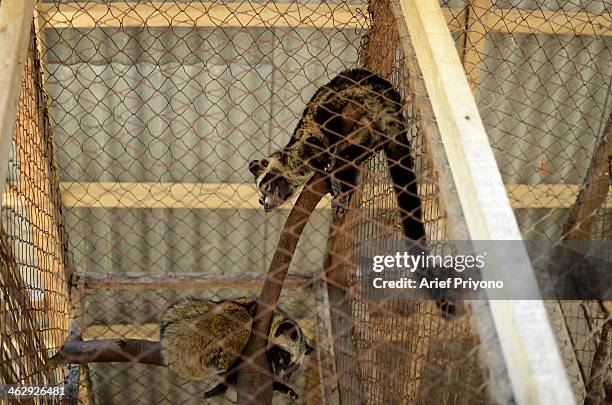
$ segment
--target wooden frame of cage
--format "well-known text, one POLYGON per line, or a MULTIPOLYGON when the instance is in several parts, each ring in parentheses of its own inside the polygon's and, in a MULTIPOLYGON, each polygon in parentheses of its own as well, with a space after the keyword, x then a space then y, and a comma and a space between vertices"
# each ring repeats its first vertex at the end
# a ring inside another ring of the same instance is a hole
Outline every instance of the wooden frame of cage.
MULTIPOLYGON (((574 207, 581 202, 573 198, 579 186, 538 186, 516 185, 506 187, 512 199, 507 196, 471 91, 477 86, 486 36, 490 32, 512 32, 612 36, 611 14, 593 15, 586 13, 529 13, 516 10, 490 10, 491 0, 474 0, 463 10, 441 9, 435 0, 402 0, 395 12, 401 14, 405 28, 415 45, 413 50, 422 69, 439 128, 426 135, 440 138, 444 150, 432 150, 432 155, 446 159, 451 169, 448 189, 443 187, 441 198, 446 206, 455 206, 465 219, 448 217, 454 238, 464 237, 476 240, 521 239, 511 207, 534 207, 541 202, 540 196, 551 196, 545 207, 574 207), (456 52, 449 32, 466 28, 466 46, 462 63, 456 52), (453 188, 457 190, 460 200, 453 202, 444 193, 453 188), (483 179, 482 173, 489 173, 493 178, 483 179), (522 193, 529 196, 526 200, 521 198, 522 193)), ((153 3, 142 5, 127 2, 90 6, 86 9, 75 3, 65 3, 53 13, 49 4, 38 7, 38 28, 43 18, 51 20, 51 27, 80 26, 142 26, 152 18, 156 26, 217 26, 221 21, 231 26, 301 26, 324 27, 330 23, 329 11, 305 4, 299 4, 284 8, 267 5, 246 9, 230 4, 223 10, 211 10, 212 3, 186 7, 153 3), (127 12, 139 6, 148 17, 125 20, 127 12), (98 25, 102 15, 111 16, 98 25)), ((497 330, 514 394, 518 403, 564 403, 571 400, 572 395, 559 358, 544 307, 538 302, 532 303, 501 301, 489 303, 493 322, 497 330), (554 386, 556 397, 548 396, 554 386)), ((12 132, 25 52, 34 8, 34 0, 3 0, 0 7, 0 65, 6 73, 0 77, 0 185, 4 185, 8 156, 8 146, 12 132)), ((227 200, 203 202, 208 194, 205 187, 202 195, 193 195, 195 189, 180 185, 149 185, 138 183, 130 205, 121 198, 125 184, 71 184, 62 184, 62 190, 75 206, 151 206, 174 207, 182 203, 189 207, 236 207, 227 200), (192 197, 191 203, 180 202, 173 194, 172 187, 184 187, 184 194, 192 197), (82 199, 92 186, 102 190, 96 201, 82 199), (153 187, 168 191, 168 196, 150 199, 153 187)), ((359 8, 351 6, 344 10, 334 10, 334 18, 350 27, 359 8)), ((505 264, 499 260, 496 271, 504 273, 505 264)), ((404 34, 401 43, 403 47, 412 47, 404 34)), ((251 189, 239 189, 238 194, 250 195, 251 189)), ((612 205, 609 192, 605 206, 612 205)), ((157 286, 156 281, 145 285, 157 286)), ((246 205, 251 207, 250 196, 246 205)))
POLYGON ((4 195, 4 187, 6 180, 10 145, 14 129, 21 82, 24 72, 23 68, 30 36, 35 0, 3 0, 0 4, 0 69, 3 73, 0 78, 0 195, 4 195))

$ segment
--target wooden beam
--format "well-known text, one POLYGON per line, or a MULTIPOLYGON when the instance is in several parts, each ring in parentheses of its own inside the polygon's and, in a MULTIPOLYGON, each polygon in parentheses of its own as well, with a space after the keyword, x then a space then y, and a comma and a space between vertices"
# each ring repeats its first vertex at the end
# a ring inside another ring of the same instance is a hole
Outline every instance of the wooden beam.
MULTIPOLYGON (((428 158, 431 173, 436 173, 437 185, 431 192, 435 192, 439 207, 442 213, 442 221, 436 221, 432 227, 426 227, 428 240, 469 240, 469 235, 463 211, 457 197, 457 187, 450 168, 438 125, 430 118, 434 116, 432 105, 428 97, 423 77, 403 14, 398 0, 391 3, 400 35, 400 47, 405 58, 404 73, 408 80, 408 87, 414 98, 413 107, 428 158)), ((487 382, 486 394, 492 403, 510 403, 512 399, 511 385, 502 352, 499 337, 495 328, 491 311, 487 301, 480 300, 465 303, 474 332, 478 337, 480 343, 477 352, 483 379, 487 382), (489 377, 494 374, 494 379, 489 377)))
MULTIPOLYGON (((513 209, 522 208, 546 208, 550 209, 557 208, 569 208, 573 206, 581 189, 580 185, 572 184, 506 184, 506 190, 513 209)), ((612 208, 612 189, 608 188, 607 196, 602 192, 602 201, 606 207, 612 208)))
MULTIPOLYGON (((211 2, 175 4, 154 1, 145 3, 127 2, 102 3, 80 2, 63 3, 57 4, 41 3, 41 18, 45 21, 44 28, 53 29, 63 28, 124 27, 166 27, 170 26, 201 27, 282 27, 343 28, 351 29, 368 27, 369 23, 367 5, 339 4, 332 6, 325 3, 246 3, 232 2, 223 4, 211 2)), ((608 12, 597 13, 510 9, 495 8, 486 13, 486 30, 495 32, 516 33, 535 33, 559 35, 589 35, 612 36, 612 13, 608 12)), ((443 11, 448 25, 452 32, 465 30, 466 22, 464 9, 445 7, 443 11)))
POLYGON ((558 35, 569 35, 612 36, 612 13, 607 10, 597 14, 584 12, 551 11, 539 9, 531 10, 525 10, 518 8, 507 9, 493 8, 487 14, 485 22, 486 30, 495 32, 545 34, 558 35))
MULTIPOLYGON (((42 18, 45 22, 44 28, 55 29, 59 28, 152 27, 184 26, 189 27, 285 27, 340 28, 353 29, 368 28, 369 24, 367 5, 315 3, 245 3, 241 2, 219 3, 210 2, 177 4, 156 1, 144 3, 129 2, 99 3, 82 3, 77 2, 56 4, 48 3, 41 3, 42 18)), ((465 22, 462 10, 449 8, 444 11, 449 25, 453 31, 463 30, 465 22)))
POLYGON ((35 0, 3 0, 0 4, 0 73, 0 123, 0 198, 3 194, 7 175, 9 154, 16 121, 17 107, 30 37, 33 18, 33 13, 35 0))
POLYGON ((324 3, 260 3, 238 2, 227 3, 205 2, 175 3, 154 1, 145 3, 132 2, 98 3, 64 3, 58 4, 44 3, 42 8, 48 28, 141 27, 257 27, 281 27, 350 28, 354 29, 363 28, 367 25, 367 5, 332 4, 324 3))
MULTIPOLYGON (((196 290, 229 288, 245 290, 254 290, 259 289, 265 280, 265 276, 250 277, 246 276, 242 277, 219 275, 215 277, 207 277, 200 273, 162 274, 134 272, 123 272, 116 274, 106 274, 88 273, 79 275, 79 285, 88 290, 93 289, 131 289, 135 290, 152 289, 172 289, 181 290, 185 289, 196 290)), ((285 287, 298 291, 308 289, 311 278, 306 276, 290 275, 285 283, 285 287)))
MULTIPOLYGON (((128 182, 114 183, 110 182, 90 183, 83 183, 61 182, 60 187, 63 202, 66 207, 142 208, 186 208, 197 209, 201 208, 214 209, 232 208, 253 209, 260 209, 256 187, 252 184, 200 183, 134 183, 128 182)), ((319 209, 329 207, 331 201, 328 196, 318 207, 319 209)), ((289 210, 295 202, 297 196, 282 207, 289 210)))
MULTIPOLYGON (((255 187, 251 184, 199 183, 165 183, 103 182, 82 183, 78 182, 60 182, 63 205, 68 208, 177 208, 200 209, 261 209, 255 187)), ((505 184, 512 208, 540 208, 551 209, 572 207, 581 189, 579 185, 573 184, 505 184)), ((32 203, 26 196, 9 190, 4 197, 3 206, 27 205, 32 203)), ((612 208, 612 189, 609 189, 603 207, 612 208)), ((316 209, 330 209, 330 198, 326 197, 316 209)), ((419 193, 425 193, 431 190, 431 184, 423 184, 420 188, 419 193)), ((294 199, 286 205, 281 209, 291 209, 294 199)), ((46 212, 39 215, 47 216, 46 212)))
MULTIPOLYGON (((401 6, 433 109, 452 174, 457 185, 457 197, 460 203, 470 237, 478 251, 486 247, 488 254, 487 267, 482 271, 485 279, 503 281, 507 287, 516 282, 515 275, 521 274, 522 289, 538 294, 537 283, 525 248, 518 247, 511 253, 492 244, 478 241, 511 240, 521 241, 521 235, 503 184, 502 179, 473 95, 442 12, 437 0, 400 0, 401 6)), ((498 299, 489 301, 490 307, 509 375, 515 400, 519 404, 574 404, 574 399, 542 300, 521 301, 499 294, 498 299)))

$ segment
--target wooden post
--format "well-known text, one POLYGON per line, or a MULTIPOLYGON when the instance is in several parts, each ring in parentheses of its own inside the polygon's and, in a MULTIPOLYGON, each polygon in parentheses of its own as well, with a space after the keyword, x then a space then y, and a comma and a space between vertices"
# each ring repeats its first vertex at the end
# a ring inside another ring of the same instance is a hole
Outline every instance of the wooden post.
MULTIPOLYGON (((69 333, 68 340, 77 339, 81 339, 85 328, 84 322, 86 306, 85 305, 86 293, 83 285, 77 282, 77 276, 73 275, 70 281, 70 310, 69 333)), ((88 367, 87 364, 70 363, 67 367, 67 374, 65 383, 68 399, 71 405, 79 402, 80 390, 81 383, 80 378, 84 369, 88 367)), ((90 387, 86 387, 88 392, 90 387)))
POLYGON ((4 192, 7 173, 10 147, 16 120, 17 107, 29 42, 30 38, 35 0, 3 0, 0 4, 0 72, 3 72, 0 76, 0 198, 4 192))
MULTIPOLYGON (((457 187, 457 197, 461 207, 469 237, 474 241, 521 240, 521 236, 469 84, 441 9, 436 0, 401 0, 400 4, 423 76, 453 178, 457 187)), ((567 404, 575 402, 555 341, 543 303, 539 301, 520 301, 507 299, 488 301, 510 379, 515 400, 520 404, 567 404)), ((513 263, 506 260, 508 253, 489 244, 487 266, 483 272, 485 279, 501 280, 511 285, 509 278, 518 270, 528 279, 525 287, 537 294, 537 285, 526 250, 517 242, 518 248, 512 253, 513 263)), ((435 117, 424 117, 431 120, 435 117)))
POLYGON ((393 70, 399 38, 391 9, 389 0, 370 0, 368 8, 372 21, 366 39, 361 57, 362 65, 367 68, 385 78, 389 78, 393 70))

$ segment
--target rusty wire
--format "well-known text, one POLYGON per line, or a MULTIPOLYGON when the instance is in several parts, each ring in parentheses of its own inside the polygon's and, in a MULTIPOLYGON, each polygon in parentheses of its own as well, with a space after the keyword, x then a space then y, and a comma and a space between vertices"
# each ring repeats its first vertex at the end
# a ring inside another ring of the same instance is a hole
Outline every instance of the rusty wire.
MULTIPOLYGON (((440 201, 441 187, 448 187, 449 168, 438 163, 426 133, 437 125, 415 56, 402 51, 393 1, 371 1, 370 16, 366 5, 346 2, 314 3, 297 13, 290 9, 304 3, 265 3, 139 2, 40 2, 36 36, 42 56, 33 40, 22 91, 2 219, 21 279, 3 285, 2 330, 2 366, 13 374, 2 383, 48 383, 65 381, 65 367, 46 372, 43 365, 67 337, 69 309, 82 339, 159 339, 159 315, 174 302, 191 295, 208 300, 257 295, 288 211, 264 214, 252 190, 248 162, 284 146, 312 93, 345 68, 363 65, 390 79, 403 95, 427 238, 436 249, 445 250, 444 241, 462 233, 448 227, 447 218, 458 214, 440 201), (21 305, 25 320, 6 320, 21 305), (76 274, 70 295, 68 264, 76 274), (281 19, 269 18, 270 9, 280 13, 281 19)), ((576 227, 567 224, 578 196, 601 203, 587 213, 577 211, 577 224, 588 224, 587 238, 609 240, 612 220, 609 198, 592 192, 591 185, 602 178, 601 165, 609 154, 595 151, 605 138, 612 105, 609 99, 612 53, 609 30, 601 23, 609 15, 604 0, 560 5, 555 2, 465 1, 442 1, 524 239, 562 239, 576 227), (514 16, 514 25, 502 20, 501 15, 514 16), (558 20, 565 14, 576 15, 573 21, 558 20)), ((500 371, 483 360, 473 307, 460 304, 457 318, 444 321, 433 301, 365 300, 356 292, 363 273, 354 260, 370 241, 401 239, 399 216, 383 153, 376 153, 366 162, 361 181, 342 220, 334 220, 329 207, 315 210, 295 253, 279 305, 299 322, 318 350, 292 379, 304 403, 491 403, 504 396, 497 386, 500 371)), ((81 365, 78 386, 80 403, 199 403, 210 384, 180 379, 164 367, 125 363, 81 365)), ((593 369, 603 324, 611 318, 597 301, 552 301, 546 304, 576 398, 596 401, 602 393, 586 391, 590 381, 607 371, 593 369)), ((234 392, 212 402, 236 402, 234 392)))

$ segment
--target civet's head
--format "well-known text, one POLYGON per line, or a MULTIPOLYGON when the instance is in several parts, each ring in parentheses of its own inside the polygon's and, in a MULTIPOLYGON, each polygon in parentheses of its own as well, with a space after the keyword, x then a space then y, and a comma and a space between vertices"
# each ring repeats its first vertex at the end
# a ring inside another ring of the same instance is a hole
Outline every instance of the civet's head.
POLYGON ((293 195, 297 188, 293 187, 287 178, 283 174, 283 166, 277 156, 273 155, 271 157, 250 162, 249 166, 249 170, 253 173, 258 191, 259 202, 264 208, 266 213, 281 205, 289 199, 293 195))
POLYGON ((309 345, 299 325, 280 311, 276 311, 273 318, 268 341, 268 359, 273 375, 283 380, 288 380, 292 373, 300 367, 304 360, 305 356, 311 354, 314 349, 309 345))

